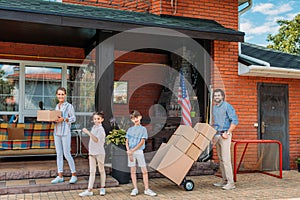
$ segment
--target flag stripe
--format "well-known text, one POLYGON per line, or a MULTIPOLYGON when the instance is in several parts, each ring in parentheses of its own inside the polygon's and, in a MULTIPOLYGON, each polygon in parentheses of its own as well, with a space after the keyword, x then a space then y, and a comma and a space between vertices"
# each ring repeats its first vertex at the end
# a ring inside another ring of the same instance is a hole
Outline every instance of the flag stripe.
POLYGON ((182 119, 183 124, 187 125, 192 126, 191 117, 190 118, 191 105, 188 94, 186 89, 184 76, 182 71, 180 71, 180 85, 178 91, 178 103, 181 105, 182 119))

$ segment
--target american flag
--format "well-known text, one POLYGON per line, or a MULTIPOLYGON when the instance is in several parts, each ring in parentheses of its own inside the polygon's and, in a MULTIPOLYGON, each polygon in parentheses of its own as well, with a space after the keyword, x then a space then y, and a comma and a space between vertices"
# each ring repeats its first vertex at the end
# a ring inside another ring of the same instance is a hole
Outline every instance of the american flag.
POLYGON ((178 91, 178 103, 181 105, 182 119, 183 124, 187 125, 192 126, 191 118, 190 113, 191 109, 191 105, 188 94, 186 88, 185 83, 185 79, 181 70, 180 72, 180 85, 178 91))

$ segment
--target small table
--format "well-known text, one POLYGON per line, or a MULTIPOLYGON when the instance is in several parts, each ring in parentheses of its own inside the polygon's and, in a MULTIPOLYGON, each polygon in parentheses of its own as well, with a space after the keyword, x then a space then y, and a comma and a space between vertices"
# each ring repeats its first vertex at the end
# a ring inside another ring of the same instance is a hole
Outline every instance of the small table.
POLYGON ((79 146, 81 146, 80 143, 81 143, 81 139, 80 134, 81 136, 81 130, 79 129, 74 129, 76 130, 72 130, 71 135, 75 135, 76 139, 76 154, 73 156, 76 157, 78 156, 79 146))

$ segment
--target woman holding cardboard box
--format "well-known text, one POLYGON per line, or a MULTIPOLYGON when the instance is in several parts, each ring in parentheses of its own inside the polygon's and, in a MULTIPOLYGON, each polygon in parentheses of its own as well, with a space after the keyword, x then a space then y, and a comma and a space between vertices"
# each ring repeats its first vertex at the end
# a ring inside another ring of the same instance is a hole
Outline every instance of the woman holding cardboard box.
POLYGON ((65 101, 66 97, 66 89, 63 87, 59 87, 56 91, 56 96, 58 100, 58 104, 56 106, 55 110, 61 111, 62 115, 57 117, 55 121, 54 132, 54 139, 56 152, 57 156, 57 160, 58 176, 50 182, 53 184, 64 182, 63 173, 63 156, 65 157, 69 165, 72 175, 72 176, 69 182, 71 184, 77 183, 77 179, 74 160, 71 155, 71 123, 75 123, 76 119, 74 108, 71 104, 65 101))

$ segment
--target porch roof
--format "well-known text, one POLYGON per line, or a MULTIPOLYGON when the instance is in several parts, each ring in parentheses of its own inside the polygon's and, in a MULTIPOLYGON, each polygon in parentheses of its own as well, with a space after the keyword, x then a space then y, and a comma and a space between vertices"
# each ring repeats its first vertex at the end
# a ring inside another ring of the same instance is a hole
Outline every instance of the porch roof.
MULTIPOLYGON (((300 57, 299 55, 295 55, 282 52, 271 49, 253 44, 247 43, 242 43, 241 46, 241 50, 242 54, 261 60, 267 62, 273 67, 283 68, 290 69, 295 69, 300 70, 300 57)), ((243 58, 238 58, 249 64, 254 65, 259 65, 259 63, 243 58)))
POLYGON ((173 29, 185 34, 193 38, 198 39, 233 41, 243 41, 244 37, 244 33, 231 29, 225 27, 213 20, 197 19, 182 17, 167 16, 163 15, 159 16, 147 13, 141 13, 104 8, 97 7, 45 1, 39 0, 0 0, 0 25, 3 29, 0 33, 0 41, 16 42, 66 46, 81 47, 85 47, 92 42, 97 30, 119 32, 128 30, 133 28, 148 27, 159 27, 173 29))
POLYGON ((255 76, 283 78, 287 78, 300 79, 300 55, 294 55, 274 50, 264 47, 253 44, 245 43, 241 43, 241 53, 239 56, 238 73, 242 76, 255 76))

